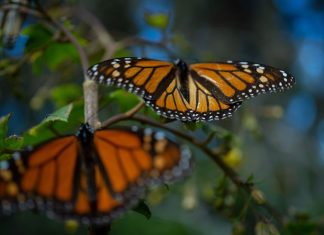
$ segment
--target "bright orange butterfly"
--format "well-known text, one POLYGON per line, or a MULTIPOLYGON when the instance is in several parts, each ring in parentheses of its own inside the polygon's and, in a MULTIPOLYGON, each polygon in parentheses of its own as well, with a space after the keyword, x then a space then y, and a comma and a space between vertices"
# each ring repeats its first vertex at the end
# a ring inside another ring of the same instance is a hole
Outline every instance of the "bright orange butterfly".
POLYGON ((46 212, 48 216, 56 216, 65 219, 77 219, 86 224, 103 224, 107 223, 127 209, 135 205, 144 191, 144 187, 150 184, 165 182, 181 177, 190 168, 190 153, 188 149, 180 146, 168 139, 160 132, 154 132, 150 129, 139 129, 135 127, 131 129, 108 129, 93 131, 89 125, 83 124, 77 134, 60 137, 37 146, 34 150, 18 153, 12 160, 0 162, 0 214, 10 214, 18 209, 33 209, 46 212))
POLYGON ((189 66, 183 61, 178 59, 174 64, 169 62, 162 61, 143 58, 118 58, 105 61, 94 65, 88 69, 88 74, 90 78, 99 83, 121 87, 128 91, 142 96, 146 104, 150 106, 158 113, 165 117, 172 119, 179 119, 183 121, 208 120, 216 120, 228 117, 239 107, 244 100, 262 93, 281 91, 290 88, 295 82, 294 78, 282 70, 268 66, 254 63, 229 61, 216 63, 203 63, 193 64, 189 66))

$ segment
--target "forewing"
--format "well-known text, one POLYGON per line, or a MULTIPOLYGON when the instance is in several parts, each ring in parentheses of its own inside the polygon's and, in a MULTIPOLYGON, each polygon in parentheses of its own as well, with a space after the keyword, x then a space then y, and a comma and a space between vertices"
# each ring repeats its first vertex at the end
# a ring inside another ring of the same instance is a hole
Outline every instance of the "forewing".
POLYGON ((123 89, 141 96, 146 99, 154 99, 160 95, 161 91, 167 87, 170 82, 174 79, 175 73, 175 68, 173 64, 168 62, 142 58, 129 57, 125 58, 118 58, 105 61, 91 66, 88 70, 88 74, 91 79, 101 84, 112 85, 123 88, 123 89))

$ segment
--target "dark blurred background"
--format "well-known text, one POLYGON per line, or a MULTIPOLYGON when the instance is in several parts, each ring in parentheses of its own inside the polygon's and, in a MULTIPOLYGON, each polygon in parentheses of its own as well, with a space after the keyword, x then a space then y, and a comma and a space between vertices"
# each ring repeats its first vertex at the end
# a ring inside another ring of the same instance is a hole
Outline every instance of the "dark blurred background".
MULTIPOLYGON (((134 56, 145 56, 158 59, 171 60, 180 57, 189 63, 208 61, 241 60, 266 64, 283 69, 294 75, 296 79, 296 86, 287 92, 262 96, 245 102, 232 119, 214 122, 213 125, 224 127, 236 135, 238 144, 229 161, 244 179, 252 175, 256 184, 264 193, 268 201, 279 211, 289 217, 298 213, 305 214, 317 222, 324 224, 324 102, 324 2, 320 0, 268 0, 264 1, 224 0, 159 1, 141 0, 130 1, 110 0, 86 0, 82 1, 66 1, 71 5, 83 6, 96 15, 102 22, 110 34, 117 40, 132 36, 137 36, 149 40, 159 42, 167 37, 167 45, 172 51, 172 57, 165 49, 152 46, 132 46, 130 50, 134 56), (168 16, 170 21, 169 26, 164 30, 148 25, 144 16, 149 13, 162 13, 168 16)), ((112 234, 223 234, 232 234, 233 224, 224 213, 216 210, 208 200, 208 196, 217 183, 222 174, 207 157, 197 150, 193 150, 197 165, 191 177, 184 183, 170 187, 170 192, 166 193, 164 189, 156 189, 149 195, 147 200, 152 212, 152 219, 147 221, 144 217, 134 212, 130 212, 114 224, 112 234)), ((30 101, 45 81, 30 77, 31 68, 25 65, 23 79, 32 79, 28 82, 27 100, 17 97, 12 86, 12 78, 0 77, 0 114, 13 113, 10 125, 10 133, 20 133, 36 124, 54 109, 48 100, 41 109, 30 109, 30 101)), ((26 212, 6 219, 0 222, 0 234, 73 234, 73 226, 65 226, 60 222, 52 221, 42 216, 26 212)), ((6 49, 3 56, 20 58, 24 45, 27 39, 21 36, 13 49, 6 49)), ((45 1, 44 8, 64 6, 65 1, 45 1)), ((83 227, 76 231, 83 235, 87 230, 83 227)), ((33 24, 36 20, 29 17, 29 24, 33 24)), ((92 40, 90 33, 87 39, 92 40)))

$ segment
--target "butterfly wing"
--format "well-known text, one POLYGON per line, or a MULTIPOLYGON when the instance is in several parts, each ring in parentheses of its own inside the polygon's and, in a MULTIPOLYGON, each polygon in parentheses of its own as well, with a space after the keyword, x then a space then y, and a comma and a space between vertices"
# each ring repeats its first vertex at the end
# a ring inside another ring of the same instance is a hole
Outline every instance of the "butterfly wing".
POLYGON ((108 194, 113 195, 123 203, 123 209, 134 206, 138 202, 139 198, 143 193, 145 186, 168 182, 183 176, 187 172, 190 167, 190 153, 188 149, 180 146, 165 137, 163 133, 159 132, 155 132, 150 129, 139 129, 135 127, 131 129, 113 129, 97 131, 95 134, 94 141, 98 158, 97 164, 102 184, 102 188, 98 190, 98 217, 93 221, 100 220, 106 216, 109 222, 109 217, 114 217, 109 210, 109 206, 106 199, 108 194))
POLYGON ((35 210, 44 211, 51 217, 56 216, 65 219, 77 219, 84 223, 100 224, 107 223, 127 209, 135 205, 144 190, 144 186, 153 183, 164 182, 183 175, 183 172, 189 168, 189 155, 188 150, 182 149, 175 143, 167 139, 160 133, 153 132, 149 130, 112 129, 98 131, 94 133, 93 146, 83 146, 76 136, 61 137, 42 144, 33 150, 16 154, 15 159, 1 163, 0 176, 0 214, 9 214, 18 209, 34 208, 35 210), (91 159, 90 163, 84 158, 91 159))
POLYGON ((269 66, 254 63, 244 62, 232 62, 230 61, 226 63, 200 63, 191 65, 191 76, 196 80, 201 82, 206 87, 207 87, 216 98, 230 104, 231 103, 239 102, 263 93, 282 91, 291 88, 295 82, 294 77, 282 70, 269 66))
POLYGON ((146 100, 146 103, 152 107, 158 114, 171 119, 179 119, 183 121, 214 120, 222 119, 229 116, 241 105, 240 101, 231 103, 215 98, 212 92, 213 88, 212 87, 204 86, 200 81, 193 79, 191 75, 189 74, 186 81, 180 82, 179 77, 176 77, 156 100, 146 100))
POLYGON ((112 85, 123 88, 128 91, 139 95, 146 99, 153 99, 163 91, 173 79, 175 75, 175 68, 173 64, 168 62, 141 58, 130 57, 128 58, 118 58, 102 62, 94 65, 88 69, 88 74, 91 79, 101 84, 112 85))
POLYGON ((28 207, 28 199, 25 193, 20 189, 19 183, 21 180, 23 167, 23 163, 20 159, 16 161, 12 159, 8 161, 0 161, 0 200, 1 198, 0 205, 0 215, 10 215, 14 211, 20 208, 28 207))
POLYGON ((274 68, 270 66, 262 65, 254 63, 242 62, 233 62, 229 61, 225 63, 203 63, 193 64, 190 66, 189 85, 189 97, 195 97, 192 103, 196 103, 196 107, 202 106, 205 110, 218 108, 216 112, 200 113, 191 119, 196 119, 210 120, 224 118, 232 115, 233 112, 240 106, 242 101, 244 100, 262 93, 281 91, 291 88, 295 82, 294 78, 282 70, 274 68))
POLYGON ((146 186, 171 181, 184 175, 190 167, 190 154, 187 148, 181 147, 167 138, 160 132, 154 132, 150 129, 141 130, 136 128, 130 129, 112 129, 96 131, 94 135, 94 170, 94 184, 89 184, 89 174, 81 174, 76 202, 73 210, 67 214, 68 218, 74 218, 80 220, 84 223, 99 224, 109 223, 113 219, 138 203, 139 199, 143 194, 146 186), (91 191, 95 192, 94 198, 91 198, 91 191))
POLYGON ((0 175, 0 197, 1 201, 0 208, 0 214, 9 214, 18 209, 34 208, 37 203, 39 207, 45 207, 46 202, 49 202, 54 199, 60 199, 66 197, 71 197, 71 190, 69 187, 71 184, 69 176, 74 170, 73 160, 76 158, 77 153, 75 148, 76 144, 76 137, 72 136, 67 136, 50 141, 43 144, 31 151, 16 152, 13 158, 8 161, 1 162, 0 175), (70 157, 63 157, 67 154, 70 157))

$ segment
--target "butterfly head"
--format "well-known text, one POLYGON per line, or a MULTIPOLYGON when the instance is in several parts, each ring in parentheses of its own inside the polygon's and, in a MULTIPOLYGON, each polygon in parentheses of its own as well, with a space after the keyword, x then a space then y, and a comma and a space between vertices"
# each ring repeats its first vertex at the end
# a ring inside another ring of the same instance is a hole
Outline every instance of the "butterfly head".
POLYGON ((82 123, 79 129, 79 130, 76 135, 82 143, 89 143, 93 138, 94 131, 92 127, 87 123, 84 123, 83 125, 82 123))
POLYGON ((179 58, 175 60, 174 63, 176 66, 177 67, 181 70, 187 70, 188 66, 184 61, 179 58))
POLYGON ((178 74, 180 78, 181 81, 183 81, 187 80, 188 70, 188 65, 182 60, 178 58, 174 62, 175 65, 178 69, 178 74))

